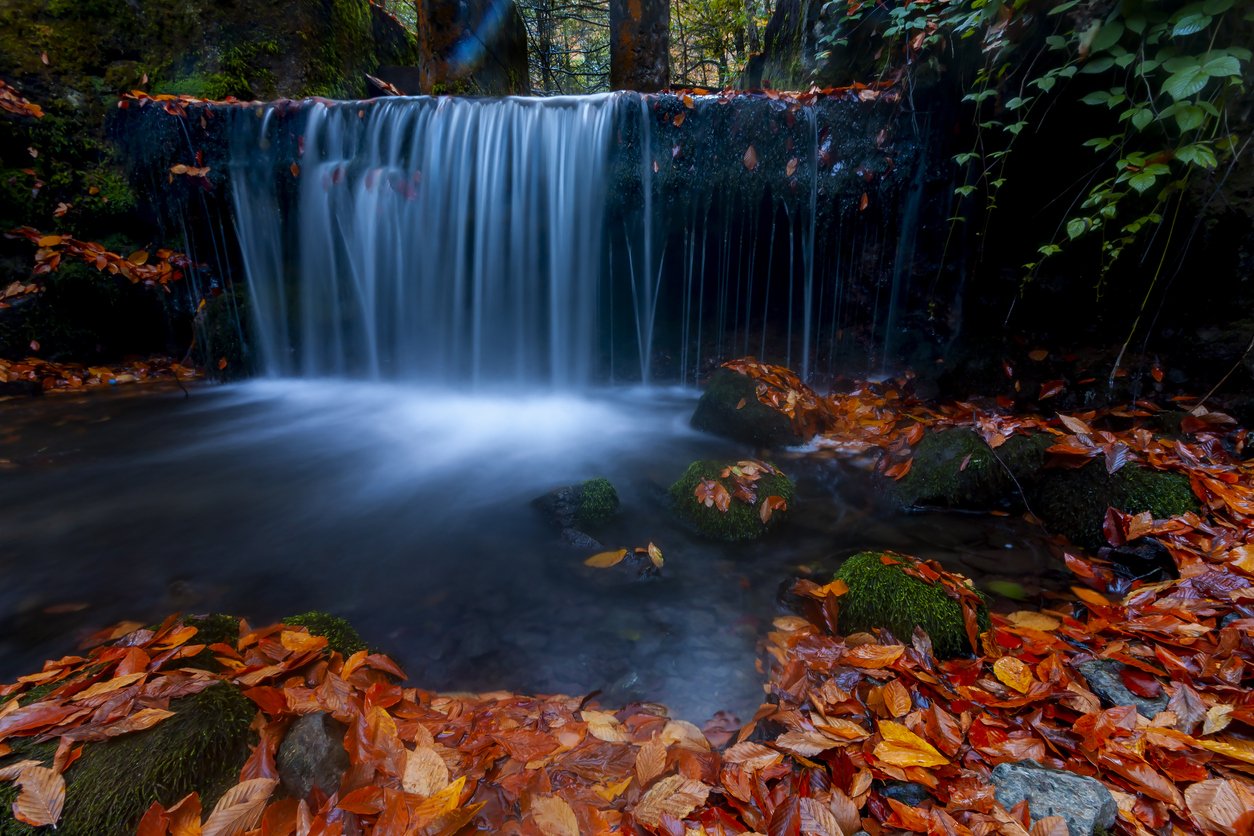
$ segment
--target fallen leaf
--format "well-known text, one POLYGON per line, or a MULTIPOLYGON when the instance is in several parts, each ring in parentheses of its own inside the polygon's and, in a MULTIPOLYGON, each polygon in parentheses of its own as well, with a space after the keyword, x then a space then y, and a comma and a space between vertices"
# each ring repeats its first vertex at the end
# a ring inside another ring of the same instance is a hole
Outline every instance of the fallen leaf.
POLYGON ((13 815, 17 820, 37 827, 57 824, 65 802, 66 786, 63 776, 52 769, 40 766, 29 766, 16 778, 21 790, 13 806, 13 815))
POLYGON ((912 732, 903 725, 892 721, 880 721, 878 726, 882 739, 874 748, 873 755, 879 761, 901 767, 932 767, 948 765, 949 761, 928 742, 912 732))
POLYGON ((636 820, 652 827, 661 825, 663 814, 682 820, 706 801, 711 788, 702 782, 676 775, 660 779, 640 800, 631 812, 636 820))
POLYGON ((625 549, 617 549, 619 550, 602 552, 594 555, 588 558, 584 561, 585 565, 595 568, 609 568, 619 564, 626 556, 629 550, 625 549))
POLYGON ((1019 659, 1011 656, 1003 656, 994 662, 994 672, 998 680, 1019 693, 1026 693, 1034 680, 1032 673, 1026 664, 1019 659))
POLYGON ((573 809, 564 799, 553 795, 542 795, 531 798, 531 812, 543 836, 580 836, 579 824, 573 809))
POLYGON ((405 771, 402 777, 402 786, 405 791, 425 798, 434 795, 449 785, 450 779, 448 768, 444 761, 436 751, 429 747, 419 747, 415 750, 407 750, 405 771))
POLYGON ((218 802, 204 824, 201 836, 239 836, 256 825, 278 782, 273 779, 257 778, 239 783, 226 792, 218 802))

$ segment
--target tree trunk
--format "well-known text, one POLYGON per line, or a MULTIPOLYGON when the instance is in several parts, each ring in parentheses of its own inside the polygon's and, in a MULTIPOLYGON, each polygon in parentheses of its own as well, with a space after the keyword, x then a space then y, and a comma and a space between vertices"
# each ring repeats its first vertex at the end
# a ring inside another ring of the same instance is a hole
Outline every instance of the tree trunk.
POLYGON ((503 95, 529 92, 526 29, 522 18, 511 0, 504 15, 494 14, 494 0, 416 0, 417 34, 421 90, 425 93, 442 94, 503 95))
POLYGON ((668 87, 670 74, 669 59, 669 0, 610 0, 611 52, 610 84, 612 88, 652 92, 668 87))

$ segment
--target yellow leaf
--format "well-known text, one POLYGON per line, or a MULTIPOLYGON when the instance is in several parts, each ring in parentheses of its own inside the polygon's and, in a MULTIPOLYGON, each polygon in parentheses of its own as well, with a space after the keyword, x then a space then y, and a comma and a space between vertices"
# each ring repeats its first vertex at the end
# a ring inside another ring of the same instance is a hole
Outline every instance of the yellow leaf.
POLYGON ((145 250, 137 250, 127 256, 127 261, 136 266, 141 266, 147 263, 150 254, 145 250))
POLYGON ((627 549, 618 549, 620 550, 602 552, 594 555, 584 561, 585 565, 595 568, 609 568, 614 566, 621 562, 625 557, 627 553, 627 549))
POLYGON ((582 713, 582 718, 588 725, 588 731, 596 738, 605 742, 616 743, 628 742, 629 737, 619 721, 611 714, 603 712, 585 709, 582 713))
POLYGON ((1006 656, 997 659, 994 665, 994 672, 998 680, 1019 693, 1026 693, 1035 679, 1031 671, 1025 663, 1014 657, 1006 656))
POLYGON ((1245 740, 1234 738, 1220 738, 1218 739, 1195 739, 1194 743, 1200 747, 1247 763, 1254 764, 1254 741, 1245 740))
POLYGON ((891 721, 880 721, 879 730, 883 739, 874 748, 873 755, 878 760, 898 767, 932 767, 948 765, 949 761, 929 743, 909 730, 904 725, 891 721))
POLYGON ((280 635, 280 643, 286 649, 293 652, 306 652, 319 649, 327 645, 327 639, 322 636, 316 636, 303 631, 295 631, 283 630, 280 635))
POLYGON ((454 810, 458 807, 466 779, 463 775, 438 792, 412 808, 411 821, 415 820, 429 822, 445 814, 454 810))
POLYGON ((651 560, 655 567, 660 568, 664 565, 664 562, 661 550, 652 541, 648 545, 648 553, 651 560))
POLYGON ((1204 721, 1202 733, 1208 735, 1221 731, 1230 724, 1233 706, 1224 704, 1217 704, 1212 706, 1207 710, 1204 721))
POLYGON ((580 836, 578 821, 573 810, 567 802, 559 797, 551 795, 543 795, 531 798, 531 812, 543 836, 580 836))
POLYGON ((598 784, 593 786, 593 789, 596 794, 608 802, 612 802, 622 794, 628 787, 631 783, 633 777, 629 776, 619 782, 606 785, 598 784))
POLYGON ((635 762, 635 772, 638 783, 642 788, 647 786, 665 771, 667 756, 667 746, 660 736, 655 736, 639 748, 635 762))

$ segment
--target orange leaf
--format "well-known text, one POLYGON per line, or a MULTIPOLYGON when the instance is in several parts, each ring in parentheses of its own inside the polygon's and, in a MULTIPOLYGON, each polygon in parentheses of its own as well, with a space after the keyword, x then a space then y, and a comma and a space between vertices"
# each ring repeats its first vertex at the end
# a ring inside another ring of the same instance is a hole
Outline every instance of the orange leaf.
POLYGON ((628 551, 627 549, 617 549, 619 550, 602 552, 594 555, 585 560, 584 564, 593 568, 610 568, 620 563, 625 557, 628 551))
POLYGON ((574 811, 566 800, 550 794, 531 798, 531 813, 543 836, 580 836, 581 831, 574 811))
POLYGON ((239 836, 256 825, 278 782, 272 779, 258 778, 242 782, 229 790, 223 795, 204 824, 202 836, 239 836))
POLYGON ((841 661, 854 666, 871 669, 877 669, 887 667, 899 659, 905 653, 905 647, 901 645, 891 645, 866 644, 845 650, 841 661))
POLYGON ((912 700, 908 690, 896 679, 883 686, 882 693, 885 706, 893 717, 901 717, 909 713, 912 707, 912 700))
POLYGON ((673 775, 660 780, 642 797, 632 812, 634 817, 638 821, 655 828, 661 824, 663 815, 668 815, 681 820, 705 803, 711 788, 700 781, 686 778, 680 775, 673 775))

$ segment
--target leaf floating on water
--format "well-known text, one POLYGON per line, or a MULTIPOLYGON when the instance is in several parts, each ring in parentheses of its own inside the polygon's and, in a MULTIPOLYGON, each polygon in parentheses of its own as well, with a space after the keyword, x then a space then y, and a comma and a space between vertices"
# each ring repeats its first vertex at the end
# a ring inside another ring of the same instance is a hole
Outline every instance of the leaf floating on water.
POLYGON ((756 150, 753 145, 749 145, 743 157, 743 162, 744 166, 747 170, 752 171, 756 169, 758 165, 758 158, 756 150))
POLYGON ((602 552, 585 559, 584 564, 593 568, 610 568, 620 563, 628 553, 628 549, 617 549, 619 550, 602 552))

